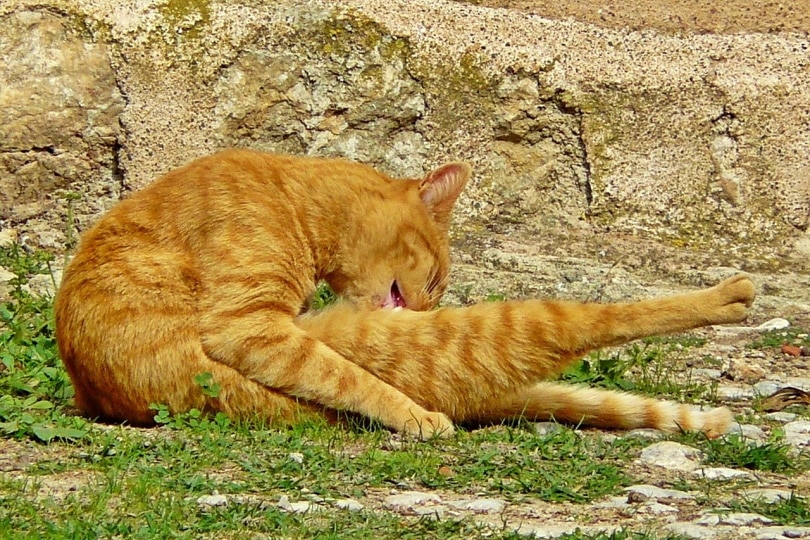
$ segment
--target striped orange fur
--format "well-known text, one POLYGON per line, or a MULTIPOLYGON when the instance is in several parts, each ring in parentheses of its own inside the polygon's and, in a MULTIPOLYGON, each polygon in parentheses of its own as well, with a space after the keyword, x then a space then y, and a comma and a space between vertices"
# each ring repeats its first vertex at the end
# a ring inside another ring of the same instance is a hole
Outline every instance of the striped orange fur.
POLYGON ((420 179, 394 180, 366 166, 338 160, 281 156, 243 150, 230 150, 198 160, 170 173, 116 206, 86 233, 65 274, 55 305, 59 351, 75 386, 77 407, 89 416, 138 424, 153 423, 150 403, 166 404, 173 413, 196 408, 240 417, 257 416, 293 422, 298 414, 348 410, 375 418, 392 429, 422 436, 453 434, 453 421, 496 421, 521 415, 616 428, 651 427, 665 430, 686 429, 717 435, 727 431, 732 417, 727 409, 702 410, 627 394, 543 382, 590 350, 647 336, 743 320, 754 297, 754 285, 744 276, 733 277, 710 289, 662 299, 606 305, 532 300, 433 310, 445 289, 449 263, 448 228, 452 209, 471 172, 465 164, 448 164, 420 179), (299 314, 318 281, 325 279, 345 301, 323 312, 299 314), (207 371, 221 387, 218 397, 207 396, 193 379, 207 371))

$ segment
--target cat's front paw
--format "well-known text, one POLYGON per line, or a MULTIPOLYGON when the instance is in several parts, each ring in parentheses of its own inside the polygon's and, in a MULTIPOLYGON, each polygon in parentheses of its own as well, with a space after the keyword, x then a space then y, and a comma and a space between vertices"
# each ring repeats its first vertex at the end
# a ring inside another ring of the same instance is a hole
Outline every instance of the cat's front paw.
POLYGON ((436 437, 445 438, 452 436, 455 430, 452 422, 447 416, 442 413, 425 411, 420 414, 412 413, 411 418, 406 421, 404 427, 401 431, 417 438, 424 440, 436 437))
POLYGON ((740 274, 725 280, 709 290, 712 295, 713 304, 710 316, 712 324, 734 323, 743 321, 746 317, 755 297, 755 288, 753 282, 746 276, 740 274))

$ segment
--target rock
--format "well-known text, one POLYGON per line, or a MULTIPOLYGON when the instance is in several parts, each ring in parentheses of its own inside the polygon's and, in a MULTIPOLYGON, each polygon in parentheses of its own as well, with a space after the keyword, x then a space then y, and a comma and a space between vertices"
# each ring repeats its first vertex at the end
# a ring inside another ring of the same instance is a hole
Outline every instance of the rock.
POLYGON ((715 538, 717 531, 716 529, 703 526, 699 524, 690 522, 677 522, 664 525, 665 529, 677 535, 684 536, 690 538, 701 540, 715 538))
POLYGON ((502 513, 506 506, 506 502, 500 499, 481 498, 479 499, 464 500, 449 502, 448 504, 453 507, 462 510, 472 511, 476 513, 489 514, 491 513, 496 514, 502 513))
POLYGON ((733 423, 730 429, 728 435, 733 435, 735 434, 740 436, 744 439, 752 441, 763 441, 767 438, 767 434, 758 426, 751 424, 745 424, 733 423))
MULTIPOLYGON (((34 241, 55 234, 64 246, 65 215, 69 212, 79 223, 97 215, 118 198, 122 187, 118 158, 121 126, 120 117, 125 105, 111 63, 106 40, 92 38, 86 33, 75 31, 75 27, 86 23, 56 14, 62 10, 23 9, 2 14, 3 24, 0 30, 0 57, 8 59, 0 73, 0 175, 0 219, 20 222, 19 231, 34 241)), ((10 233, 3 241, 7 241, 15 235, 10 233)))
POLYGON ((713 468, 702 468, 695 470, 692 474, 697 477, 713 480, 728 480, 736 478, 740 478, 755 479, 754 475, 748 471, 721 467, 715 467, 713 468))
POLYGON ((749 384, 753 384, 763 379, 766 375, 765 369, 760 364, 746 360, 730 359, 722 374, 727 378, 733 381, 741 381, 749 384))
POLYGON ((624 435, 624 437, 629 438, 635 438, 651 440, 658 440, 664 437, 665 435, 662 431, 654 429, 646 428, 639 428, 628 431, 624 435))
POLYGON ((755 397, 755 391, 751 388, 746 388, 727 385, 720 385, 717 389, 717 395, 718 399, 726 401, 746 401, 755 397))
POLYGON ((601 525, 597 526, 572 523, 559 524, 555 523, 549 523, 542 525, 527 524, 523 523, 514 531, 519 535, 537 538, 557 538, 566 535, 578 534, 588 536, 610 536, 622 528, 615 525, 601 525))
POLYGON ((535 432, 540 436, 546 436, 554 434, 559 432, 565 428, 558 423, 550 422, 535 422, 534 425, 535 432))
POLYGON ((226 496, 222 495, 215 491, 210 495, 202 496, 197 499, 198 505, 202 507, 214 507, 227 506, 228 500, 226 496))
POLYGON ((0 247, 8 247, 14 244, 18 241, 18 232, 14 229, 2 229, 0 232, 0 247))
POLYGON ((741 496, 748 500, 760 500, 771 505, 782 501, 786 501, 790 499, 792 495, 792 492, 788 490, 767 488, 757 488, 742 491, 741 496))
POLYGON ((639 508, 639 513, 646 514, 661 515, 678 513, 679 509, 673 506, 655 502, 651 503, 645 504, 639 508))
POLYGON ((304 460, 304 455, 301 453, 293 452, 295 453, 290 453, 288 454, 288 458, 289 460, 297 463, 302 464, 304 460))
POLYGON ((810 378, 802 377, 789 377, 785 382, 784 386, 788 386, 800 389, 806 391, 810 392, 810 378))
POLYGON ((739 527, 747 526, 764 525, 773 523, 773 520, 761 515, 753 513, 730 513, 728 514, 720 514, 719 519, 719 523, 722 525, 729 525, 739 527))
POLYGON ((783 385, 779 382, 765 380, 767 381, 761 381, 753 385, 753 389, 756 395, 761 397, 770 395, 779 390, 783 385))
POLYGON ((765 332, 781 330, 785 329, 790 327, 790 322, 783 318, 773 318, 759 325, 754 329, 760 332, 765 332))
MULTIPOLYGON (((593 504, 593 508, 607 508, 611 509, 616 508, 623 508, 631 506, 628 501, 629 497, 620 497, 612 497, 605 501, 600 502, 593 504)), ((636 504, 638 502, 642 502, 647 499, 642 496, 642 500, 633 502, 632 504, 636 504)))
POLYGON ((56 285, 61 281, 61 273, 57 276, 53 276, 49 274, 38 274, 31 277, 28 282, 28 288, 30 292, 36 296, 54 297, 56 292, 56 285))
POLYGON ((341 509, 350 511, 355 512, 363 510, 365 506, 361 503, 353 499, 340 499, 333 502, 336 507, 341 509))
POLYGON ((687 471, 692 471, 698 468, 700 460, 703 458, 703 453, 698 449, 681 444, 669 441, 664 441, 652 445, 644 449, 641 454, 639 461, 648 465, 657 466, 672 470, 687 471))
POLYGON ((651 499, 659 501, 691 500, 695 498, 690 494, 686 492, 678 490, 660 488, 652 485, 641 484, 627 487, 624 491, 628 492, 628 497, 635 496, 640 496, 641 498, 630 502, 637 502, 644 501, 651 499))
POLYGON ((403 510, 412 510, 417 507, 431 503, 437 503, 441 502, 441 498, 437 494, 412 491, 408 491, 399 494, 391 495, 385 498, 384 503, 386 507, 403 510))
POLYGON ((810 537, 810 527, 797 527, 778 527, 774 529, 780 530, 784 538, 806 538, 810 537))
POLYGON ((722 377, 722 371, 718 369, 708 368, 700 368, 692 371, 693 376, 697 378, 705 379, 714 380, 718 379, 722 377))
POLYGON ((798 357, 802 355, 802 349, 801 347, 789 344, 784 344, 780 347, 780 351, 787 356, 798 357))
POLYGON ((440 505, 435 505, 433 506, 417 506, 409 509, 412 513, 418 516, 434 520, 439 520, 443 518, 447 510, 444 506, 440 505))
POLYGON ((566 251, 612 244, 593 233, 608 231, 618 239, 635 234, 641 239, 630 259, 664 270, 677 256, 726 264, 763 260, 795 244, 805 247, 809 204, 806 190, 808 141, 793 134, 810 102, 810 78, 800 36, 762 33, 735 35, 641 32, 539 18, 515 9, 496 10, 460 2, 350 0, 346 2, 284 0, 260 5, 224 0, 214 10, 205 2, 181 2, 182 9, 164 2, 129 2, 111 7, 103 1, 64 2, 7 0, 2 7, 4 75, 0 141, 4 141, 2 180, 3 211, 29 221, 48 211, 54 229, 66 209, 58 193, 77 190, 82 194, 80 214, 86 225, 116 195, 114 188, 140 188, 168 169, 221 146, 236 145, 307 154, 338 154, 385 166, 392 173, 421 173, 441 160, 464 159, 476 164, 478 181, 471 184, 455 218, 468 255, 496 232, 531 247, 541 241, 566 251))
POLYGON ((9 282, 17 277, 14 273, 0 266, 0 284, 4 284, 9 282))
POLYGON ((309 501, 290 502, 288 495, 282 495, 277 505, 279 509, 289 513, 303 514, 322 510, 322 507, 316 503, 309 501))
POLYGON ((785 440, 786 442, 798 450, 802 450, 809 446, 810 446, 810 421, 804 420, 795 421, 784 424, 785 440))
POLYGON ((792 413, 781 411, 778 412, 766 413, 765 418, 779 422, 786 423, 794 421, 797 417, 796 413, 792 413))

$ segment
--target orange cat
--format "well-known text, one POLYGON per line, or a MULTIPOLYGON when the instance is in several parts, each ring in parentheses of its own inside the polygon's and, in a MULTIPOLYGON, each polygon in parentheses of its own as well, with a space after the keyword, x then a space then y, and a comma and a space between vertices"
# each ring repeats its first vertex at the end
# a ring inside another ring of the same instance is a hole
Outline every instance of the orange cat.
POLYGON ((298 411, 348 410, 375 418, 394 430, 424 436, 453 434, 453 422, 498 420, 521 415, 607 427, 701 430, 713 436, 727 431, 732 416, 724 407, 707 411, 627 394, 541 382, 592 349, 648 336, 706 325, 742 321, 754 297, 754 286, 740 275, 703 291, 657 300, 607 305, 529 300, 433 310, 446 287, 449 260, 447 231, 452 207, 470 175, 468 165, 447 164, 420 180, 394 180, 366 166, 337 160, 280 156, 235 149, 207 157, 172 172, 116 206, 86 233, 66 272, 55 303, 58 345, 76 392, 76 405, 88 416, 140 424, 153 423, 152 403, 166 404, 173 413, 195 409, 224 412, 233 417, 256 415, 292 422, 298 411), (347 301, 322 312, 299 315, 319 280, 324 280, 347 301), (193 379, 206 371, 222 389, 217 397, 207 396, 193 379))

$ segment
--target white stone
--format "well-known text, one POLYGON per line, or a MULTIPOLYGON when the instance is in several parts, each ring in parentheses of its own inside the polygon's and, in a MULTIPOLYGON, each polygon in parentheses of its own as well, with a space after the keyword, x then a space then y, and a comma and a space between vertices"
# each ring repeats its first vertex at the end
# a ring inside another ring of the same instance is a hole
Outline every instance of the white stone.
POLYGON ((717 525, 720 523, 720 518, 718 514, 708 513, 704 515, 694 523, 704 526, 709 526, 709 527, 717 525))
POLYGON ((805 538, 810 537, 810 527, 791 527, 787 528, 783 527, 773 527, 782 530, 782 535, 787 538, 805 538))
POLYGON ((656 502, 643 505, 639 510, 642 513, 647 513, 651 514, 658 515, 670 514, 679 512, 678 508, 668 505, 656 502))
POLYGON ((14 273, 0 266, 0 284, 7 283, 13 279, 17 277, 14 273))
POLYGON ((782 383, 774 381, 766 380, 757 383, 753 386, 754 392, 759 396, 769 396, 780 389, 783 385, 782 383))
POLYGON ((198 498, 197 501, 198 505, 205 507, 214 507, 227 506, 228 500, 226 496, 222 495, 215 491, 210 495, 205 495, 198 498))
POLYGON ((302 453, 293 452, 295 453, 290 453, 289 452, 288 457, 290 460, 300 464, 302 464, 304 460, 304 457, 302 453))
POLYGON ((791 491, 787 490, 767 488, 758 488, 746 490, 741 493, 742 497, 748 500, 758 500, 770 504, 774 504, 784 500, 785 501, 790 499, 792 494, 791 491))
POLYGON ((801 449, 806 446, 810 445, 810 421, 804 420, 795 421, 784 424, 785 441, 796 448, 801 449))
POLYGON ((722 371, 718 369, 708 368, 700 368, 692 371, 692 375, 697 378, 708 379, 719 379, 722 375, 722 371))
POLYGON ((624 436, 627 438, 634 438, 654 440, 658 440, 664 437, 664 433, 658 430, 650 428, 638 428, 627 432, 624 436))
POLYGON ((703 453, 698 449, 681 444, 669 441, 663 441, 652 445, 644 449, 641 454, 639 461, 646 464, 657 466, 672 470, 688 471, 692 471, 698 468, 700 460, 703 458, 703 453))
POLYGON ((800 389, 806 391, 810 391, 810 378, 798 377, 791 377, 786 380, 785 386, 788 386, 800 389))
POLYGON ((523 536, 538 538, 556 538, 568 534, 573 534, 579 532, 582 534, 595 536, 600 534, 605 535, 610 535, 621 528, 616 525, 610 525, 590 526, 573 523, 560 524, 558 523, 549 523, 551 524, 537 525, 521 524, 515 532, 523 536))
POLYGON ((322 509, 318 504, 308 501, 302 501, 291 503, 287 495, 281 496, 277 506, 282 510, 289 513, 294 513, 301 514, 313 512, 322 509))
POLYGON ((714 538, 716 535, 715 529, 713 528, 702 526, 696 523, 688 522, 676 522, 665 525, 664 527, 675 534, 701 540, 714 538))
POLYGON ((434 520, 438 520, 444 517, 446 510, 445 506, 437 505, 432 506, 416 507, 410 508, 410 510, 417 515, 425 518, 429 518, 434 520))
POLYGON ((767 439, 767 435, 762 429, 755 425, 751 424, 743 424, 735 423, 730 427, 729 434, 736 434, 747 440, 760 441, 767 439))
POLYGON ((719 523, 722 525, 729 525, 739 527, 745 526, 764 525, 773 523, 773 520, 761 515, 753 513, 731 513, 729 514, 721 514, 719 517, 719 523))
POLYGON ((0 231, 0 247, 7 247, 17 242, 18 238, 18 234, 16 230, 12 229, 4 229, 0 231))
POLYGON ((535 422, 534 425, 535 432, 540 436, 545 436, 557 433, 562 429, 562 425, 552 422, 535 422))
POLYGON ((754 328, 758 331, 763 332, 779 330, 785 329, 790 327, 790 322, 783 318, 773 318, 760 325, 754 328))
POLYGON ((750 472, 736 469, 720 467, 716 467, 712 468, 703 468, 695 470, 692 474, 697 477, 715 480, 725 480, 737 478, 742 478, 755 479, 754 475, 750 472))
POLYGON ((792 422, 797 418, 797 414, 781 411, 776 412, 768 413, 764 416, 768 419, 784 423, 792 422))
POLYGON ((441 502, 440 497, 434 494, 414 491, 409 491, 398 494, 392 495, 385 498, 385 506, 392 508, 411 509, 427 503, 436 503, 441 502))
POLYGON ((661 488, 653 485, 640 484, 627 487, 624 490, 630 494, 635 493, 640 494, 646 498, 658 500, 690 500, 694 498, 691 494, 683 491, 670 489, 661 488))
POLYGON ((594 508, 621 508, 629 506, 627 501, 627 497, 612 497, 606 501, 600 502, 593 505, 594 508))
POLYGON ((731 401, 743 401, 751 399, 755 397, 755 393, 753 389, 749 387, 742 387, 727 385, 722 385, 717 387, 717 397, 722 400, 731 401))
POLYGON ((364 508, 363 504, 353 499, 340 499, 333 502, 337 508, 354 512, 363 510, 364 508))
POLYGON ((471 511, 478 513, 499 513, 503 512, 506 506, 506 502, 500 499, 484 498, 479 499, 463 500, 450 502, 449 505, 457 509, 471 511))

